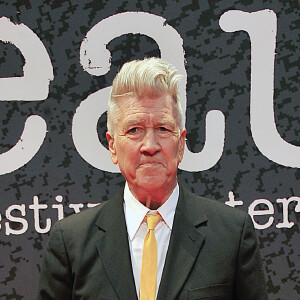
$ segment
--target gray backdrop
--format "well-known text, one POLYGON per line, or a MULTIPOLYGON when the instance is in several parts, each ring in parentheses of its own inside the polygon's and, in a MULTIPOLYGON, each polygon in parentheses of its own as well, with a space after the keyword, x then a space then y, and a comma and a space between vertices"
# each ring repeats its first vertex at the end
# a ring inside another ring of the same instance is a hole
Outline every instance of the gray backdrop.
MULTIPOLYGON (((101 20, 118 13, 129 11, 142 11, 161 16, 179 33, 183 40, 188 80, 187 89, 187 136, 189 149, 194 152, 200 152, 205 142, 205 116, 209 110, 218 109, 225 114, 225 143, 221 160, 210 169, 199 172, 178 171, 179 183, 196 193, 224 203, 228 198, 228 194, 231 190, 237 200, 242 200, 244 204, 237 208, 247 211, 249 205, 256 199, 268 199, 274 207, 274 221, 270 227, 257 231, 264 264, 269 299, 299 299, 300 290, 299 279, 299 209, 295 200, 290 202, 288 212, 289 222, 296 223, 290 228, 277 228, 276 224, 283 221, 283 205, 275 201, 279 198, 300 197, 299 179, 300 168, 284 166, 270 160, 261 153, 254 142, 250 128, 249 107, 251 62, 249 37, 246 32, 225 33, 219 26, 220 15, 232 9, 248 12, 270 9, 276 13, 278 30, 275 62, 274 105, 276 126, 282 138, 296 146, 300 146, 299 87, 299 1, 265 1, 261 0, 227 1, 142 1, 66 1, 49 1, 16 0, 12 1, 0 1, 0 17, 5 16, 15 23, 23 23, 37 35, 47 50, 53 67, 54 79, 50 84, 48 98, 38 101, 0 101, 0 152, 4 153, 13 147, 19 139, 28 115, 40 115, 46 122, 48 131, 41 147, 35 156, 26 164, 18 169, 0 176, 0 299, 34 299, 44 251, 50 233, 39 233, 34 224, 34 211, 28 207, 37 195, 40 204, 46 204, 48 208, 39 210, 41 228, 45 228, 47 217, 54 223, 58 217, 58 211, 52 204, 60 204, 55 198, 62 195, 65 216, 75 212, 68 206, 72 203, 97 203, 105 201, 123 186, 124 180, 120 174, 102 171, 90 165, 83 159, 74 146, 71 133, 73 115, 81 102, 91 94, 110 85, 119 67, 128 60, 148 56, 160 56, 159 47, 152 38, 142 35, 127 34, 112 40, 107 47, 112 53, 112 69, 104 76, 92 76, 81 67, 79 51, 81 43, 88 31, 101 20), (10 215, 27 219, 28 229, 22 234, 8 234, 7 226, 18 232, 24 225, 6 214, 10 205, 24 205, 26 213, 24 217, 19 210, 12 211, 10 215)), ((24 58, 18 48, 10 43, 0 42, 0 77, 23 76, 24 58)), ((105 144, 106 118, 105 114, 99 118, 97 129, 100 140, 105 144)), ((255 216, 256 223, 265 224, 271 215, 255 216)), ((255 209, 267 209, 264 204, 255 209)))

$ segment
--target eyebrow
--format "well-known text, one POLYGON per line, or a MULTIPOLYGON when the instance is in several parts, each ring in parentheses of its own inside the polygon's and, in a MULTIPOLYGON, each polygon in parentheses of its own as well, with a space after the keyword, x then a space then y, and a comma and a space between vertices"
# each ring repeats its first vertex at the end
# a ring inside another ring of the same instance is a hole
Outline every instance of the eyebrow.
POLYGON ((167 119, 161 119, 163 120, 159 120, 159 121, 155 123, 158 125, 166 125, 171 127, 176 126, 176 123, 173 122, 167 119))
MULTIPOLYGON (((156 121, 155 119, 154 122, 154 126, 164 126, 172 128, 170 129, 175 129, 177 124, 171 121, 167 119, 169 118, 163 118, 156 121)), ((124 128, 128 128, 132 126, 143 125, 147 122, 146 121, 145 119, 130 119, 126 121, 125 121, 123 125, 124 128)))
POLYGON ((129 127, 135 125, 139 125, 145 123, 145 120, 143 119, 139 119, 133 118, 135 119, 130 119, 124 122, 123 126, 125 127, 129 127))
POLYGON ((176 127, 176 121, 175 119, 174 121, 168 117, 164 117, 162 118, 158 118, 154 119, 154 123, 157 125, 166 125, 171 127, 175 127, 174 126, 176 127))

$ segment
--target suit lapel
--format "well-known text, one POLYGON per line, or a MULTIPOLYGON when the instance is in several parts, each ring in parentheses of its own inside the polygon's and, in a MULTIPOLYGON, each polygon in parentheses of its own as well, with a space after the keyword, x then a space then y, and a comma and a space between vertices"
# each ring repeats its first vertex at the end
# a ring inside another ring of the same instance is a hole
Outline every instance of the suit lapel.
POLYGON ((132 269, 130 254, 128 243, 128 238, 123 208, 123 193, 121 193, 105 203, 102 208, 96 224, 102 232, 101 236, 97 244, 98 252, 111 283, 120 299, 137 299, 136 291, 132 269))
POLYGON ((199 201, 195 200, 193 195, 180 187, 180 195, 174 219, 173 227, 165 263, 162 277, 158 293, 157 300, 171 299, 175 299, 177 295, 182 287, 190 272, 200 251, 200 249, 205 237, 196 227, 206 222, 207 219, 199 204, 199 201))

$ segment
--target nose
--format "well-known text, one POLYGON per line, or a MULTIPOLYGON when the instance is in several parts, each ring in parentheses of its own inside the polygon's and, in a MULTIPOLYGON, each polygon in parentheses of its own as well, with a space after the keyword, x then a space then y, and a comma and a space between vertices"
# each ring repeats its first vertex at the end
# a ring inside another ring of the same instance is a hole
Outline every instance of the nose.
POLYGON ((159 152, 161 148, 159 142, 158 138, 155 133, 154 129, 150 128, 147 130, 146 131, 142 141, 142 145, 140 149, 141 152, 147 155, 153 155, 158 152, 159 152))

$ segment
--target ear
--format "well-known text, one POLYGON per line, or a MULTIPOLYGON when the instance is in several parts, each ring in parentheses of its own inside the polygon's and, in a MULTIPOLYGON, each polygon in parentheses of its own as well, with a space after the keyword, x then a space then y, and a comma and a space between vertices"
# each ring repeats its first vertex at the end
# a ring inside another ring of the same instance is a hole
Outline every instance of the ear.
POLYGON ((116 149, 115 144, 115 140, 113 135, 108 131, 106 133, 106 137, 108 141, 109 150, 110 152, 111 158, 114 164, 117 164, 118 163, 116 149))
POLYGON ((180 137, 179 138, 179 164, 182 161, 185 147, 185 143, 186 129, 184 129, 181 133, 180 137))

